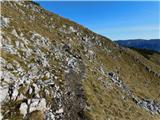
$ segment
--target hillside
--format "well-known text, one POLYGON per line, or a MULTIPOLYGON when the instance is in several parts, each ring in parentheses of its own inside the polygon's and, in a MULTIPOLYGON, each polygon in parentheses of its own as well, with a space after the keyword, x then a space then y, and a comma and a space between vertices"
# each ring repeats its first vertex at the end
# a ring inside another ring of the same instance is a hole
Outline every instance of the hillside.
POLYGON ((38 5, 32 2, 1 2, 2 11, 1 20, 1 55, 0 59, 1 67, 1 82, 0 87, 1 115, 0 119, 6 120, 136 120, 160 120, 160 65, 147 58, 135 51, 128 48, 121 47, 107 38, 97 34, 82 26, 76 23, 45 10, 38 5))
POLYGON ((138 39, 135 39, 131 40, 121 40, 115 41, 120 45, 130 47, 142 49, 146 49, 150 50, 159 51, 160 53, 160 39, 154 39, 148 40, 138 39))
POLYGON ((129 48, 135 50, 136 51, 142 55, 149 60, 159 65, 160 65, 160 58, 159 60, 160 56, 160 52, 155 51, 151 50, 144 49, 134 48, 129 48))

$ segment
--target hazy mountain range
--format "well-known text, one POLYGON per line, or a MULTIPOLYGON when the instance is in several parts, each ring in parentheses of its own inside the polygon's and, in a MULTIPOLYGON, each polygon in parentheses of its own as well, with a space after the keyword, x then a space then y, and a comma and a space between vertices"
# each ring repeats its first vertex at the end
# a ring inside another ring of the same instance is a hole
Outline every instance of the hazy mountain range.
POLYGON ((120 40, 116 41, 117 43, 123 46, 131 47, 145 49, 151 50, 158 51, 160 52, 160 39, 152 39, 148 40, 140 39, 134 39, 130 40, 120 40))

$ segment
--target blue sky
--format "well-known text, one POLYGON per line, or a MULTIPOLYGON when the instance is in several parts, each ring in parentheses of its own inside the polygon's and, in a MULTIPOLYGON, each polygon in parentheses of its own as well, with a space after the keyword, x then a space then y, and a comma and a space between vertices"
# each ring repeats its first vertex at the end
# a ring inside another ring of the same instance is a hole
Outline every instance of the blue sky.
POLYGON ((68 2, 64 1, 47 1, 39 1, 40 5, 44 8, 52 12, 76 22, 90 29, 95 32, 103 35, 112 39, 112 40, 125 39, 138 39, 136 38, 145 39, 160 38, 160 2, 154 2, 130 1, 111 1, 100 1, 102 2, 94 1, 90 2, 84 1, 72 1, 68 2))

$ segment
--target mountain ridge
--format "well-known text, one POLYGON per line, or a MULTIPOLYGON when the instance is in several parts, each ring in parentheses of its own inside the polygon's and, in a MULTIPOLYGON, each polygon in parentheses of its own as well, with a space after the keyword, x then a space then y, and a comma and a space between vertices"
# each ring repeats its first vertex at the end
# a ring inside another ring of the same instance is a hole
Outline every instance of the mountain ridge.
POLYGON ((1 91, 4 95, 1 95, 1 118, 3 119, 52 120, 92 120, 121 119, 125 120, 142 119, 150 120, 151 119, 158 120, 160 117, 160 94, 158 90, 160 83, 160 66, 153 61, 147 59, 139 53, 127 48, 122 47, 105 37, 99 35, 75 23, 47 11, 31 2, 6 2, 2 2, 2 12, 1 21, 2 32, 1 37, 2 41, 1 50, 1 64, 2 68, 1 85, 1 91))
POLYGON ((136 48, 145 49, 152 50, 160 52, 160 39, 151 39, 147 40, 143 39, 130 39, 128 40, 118 40, 114 42, 116 42, 120 45, 128 47, 132 47, 136 48))

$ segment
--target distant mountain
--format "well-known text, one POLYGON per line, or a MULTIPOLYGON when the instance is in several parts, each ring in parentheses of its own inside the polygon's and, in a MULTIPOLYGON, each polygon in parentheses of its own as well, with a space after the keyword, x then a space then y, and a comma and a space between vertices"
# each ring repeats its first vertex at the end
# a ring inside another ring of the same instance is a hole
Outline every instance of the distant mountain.
POLYGON ((115 41, 120 45, 130 47, 138 48, 142 49, 146 49, 150 50, 159 51, 160 53, 160 39, 152 39, 148 40, 140 39, 135 39, 133 40, 121 40, 115 41))

